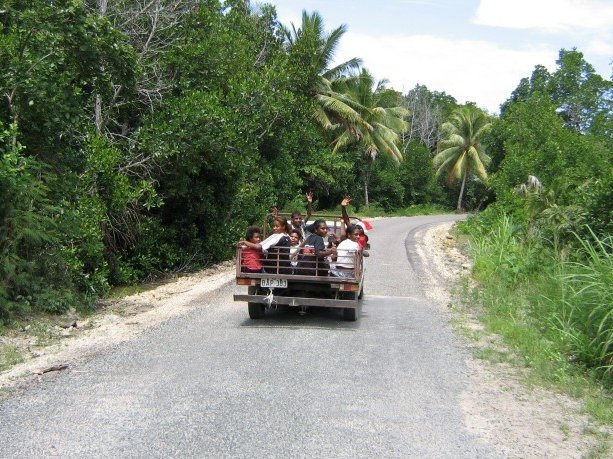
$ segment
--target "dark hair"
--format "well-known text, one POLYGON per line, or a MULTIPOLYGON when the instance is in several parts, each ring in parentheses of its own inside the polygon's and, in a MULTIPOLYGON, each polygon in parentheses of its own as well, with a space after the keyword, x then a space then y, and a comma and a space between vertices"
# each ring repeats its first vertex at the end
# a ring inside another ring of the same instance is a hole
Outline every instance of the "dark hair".
POLYGON ((297 234, 300 241, 302 241, 303 238, 302 233, 300 230, 296 229, 292 229, 289 233, 289 235, 293 234, 297 234))
POLYGON ((291 226, 290 226, 285 218, 278 216, 273 219, 273 220, 282 224, 284 228, 284 232, 287 233, 291 228, 291 226))
POLYGON ((295 211, 291 213, 291 217, 292 219, 297 216, 300 217, 302 217, 302 213, 298 211, 295 211))
POLYGON ((252 226, 246 230, 246 235, 245 239, 250 242, 251 242, 251 240, 255 234, 260 234, 261 232, 259 228, 260 227, 252 226))
POLYGON ((358 226, 359 225, 353 224, 349 224, 346 229, 346 234, 352 234, 357 230, 358 226))
POLYGON ((317 219, 319 220, 315 220, 313 224, 312 224, 307 228, 309 232, 313 233, 321 226, 326 224, 325 220, 317 219))

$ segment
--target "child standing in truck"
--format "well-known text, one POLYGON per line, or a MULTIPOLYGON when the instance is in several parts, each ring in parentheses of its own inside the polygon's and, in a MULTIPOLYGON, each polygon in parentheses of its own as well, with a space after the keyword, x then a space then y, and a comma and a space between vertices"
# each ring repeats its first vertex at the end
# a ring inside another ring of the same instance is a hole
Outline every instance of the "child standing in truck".
POLYGON ((302 238, 302 232, 298 229, 295 228, 290 231, 289 235, 290 239, 290 265, 295 268, 298 263, 298 256, 301 248, 302 238))
POLYGON ((238 242, 238 246, 241 247, 241 272, 258 273, 262 272, 262 249, 260 244, 261 240, 261 233, 259 227, 252 226, 247 229, 245 239, 238 242))

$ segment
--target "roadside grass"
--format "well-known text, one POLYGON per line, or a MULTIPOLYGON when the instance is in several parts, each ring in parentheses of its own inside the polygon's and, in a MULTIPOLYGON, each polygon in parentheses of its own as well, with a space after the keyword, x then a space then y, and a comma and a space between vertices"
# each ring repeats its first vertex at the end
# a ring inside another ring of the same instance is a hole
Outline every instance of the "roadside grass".
POLYGON ((3 371, 17 364, 21 363, 25 360, 19 348, 15 346, 5 345, 0 345, 0 371, 3 371))
POLYGON ((63 315, 55 315, 51 316, 47 314, 41 315, 37 315, 19 319, 13 319, 9 322, 5 323, 0 331, 0 372, 8 369, 27 360, 36 349, 56 344, 62 339, 61 330, 58 326, 59 323, 66 322, 63 315))
POLYGON ((157 288, 160 284, 154 284, 151 283, 147 284, 142 284, 123 286, 119 286, 111 288, 109 292, 103 299, 119 299, 124 297, 146 292, 157 288))
MULTIPOLYGON (((348 206, 347 211, 349 215, 363 218, 386 217, 413 216, 445 214, 451 214, 455 211, 447 207, 436 204, 425 204, 411 205, 404 208, 392 211, 387 211, 376 203, 372 203, 368 208, 364 207, 357 209, 351 205, 348 206)), ((316 211, 313 213, 336 214, 341 215, 341 210, 340 205, 334 208, 316 211)))
POLYGON ((602 424, 613 425, 613 283, 613 271, 611 238, 579 240, 579 250, 572 254, 557 252, 522 234, 509 218, 503 216, 485 231, 471 227, 470 223, 460 226, 460 230, 469 236, 469 250, 474 261, 473 278, 477 285, 472 287, 467 283, 462 290, 465 305, 475 305, 472 309, 483 324, 485 333, 499 335, 512 353, 507 355, 495 347, 477 351, 476 356, 494 362, 509 362, 528 369, 527 383, 553 388, 583 400, 583 409, 602 424))
POLYGON ((453 213, 453 210, 443 206, 434 204, 429 204, 411 205, 404 208, 392 211, 386 211, 375 204, 370 206, 369 208, 361 208, 358 214, 364 217, 368 217, 372 218, 377 216, 384 217, 416 216, 425 215, 448 214, 453 213))

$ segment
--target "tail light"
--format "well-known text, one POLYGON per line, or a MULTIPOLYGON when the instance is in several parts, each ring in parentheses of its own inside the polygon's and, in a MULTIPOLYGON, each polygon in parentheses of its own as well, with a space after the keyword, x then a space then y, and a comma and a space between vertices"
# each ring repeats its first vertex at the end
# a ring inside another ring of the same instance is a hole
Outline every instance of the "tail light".
POLYGON ((340 290, 343 291, 350 291, 355 292, 359 290, 359 285, 357 284, 341 284, 340 290))

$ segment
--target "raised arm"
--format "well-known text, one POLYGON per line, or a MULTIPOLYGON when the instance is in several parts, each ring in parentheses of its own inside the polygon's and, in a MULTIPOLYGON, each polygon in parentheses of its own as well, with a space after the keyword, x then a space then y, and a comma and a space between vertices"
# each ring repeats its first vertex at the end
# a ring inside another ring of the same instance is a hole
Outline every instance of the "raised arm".
POLYGON ((350 220, 346 209, 349 203, 351 202, 352 198, 349 196, 345 196, 342 201, 341 203, 342 219, 346 226, 350 226, 350 220))
POLYGON ((306 195, 307 201, 307 211, 306 216, 304 221, 307 222, 310 218, 312 214, 312 208, 313 194, 310 190, 306 195))

